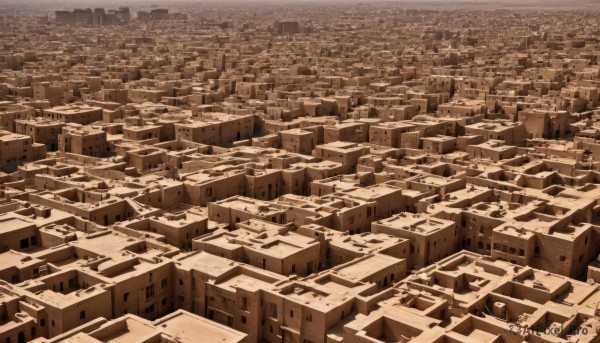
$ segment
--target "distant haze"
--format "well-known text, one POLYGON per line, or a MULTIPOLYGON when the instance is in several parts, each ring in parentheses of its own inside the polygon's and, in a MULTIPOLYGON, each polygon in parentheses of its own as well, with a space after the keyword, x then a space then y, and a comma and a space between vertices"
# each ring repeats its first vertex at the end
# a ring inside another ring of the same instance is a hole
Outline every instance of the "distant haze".
POLYGON ((7 14, 30 15, 36 16, 45 15, 53 15, 55 10, 71 10, 75 8, 95 8, 102 7, 106 9, 112 9, 127 6, 134 15, 139 11, 145 11, 153 7, 162 7, 175 11, 188 12, 197 6, 224 7, 238 6, 242 8, 277 6, 293 7, 298 6, 344 6, 344 4, 355 6, 376 7, 382 5, 397 5, 403 8, 427 8, 439 10, 473 9, 484 10, 491 10, 517 8, 521 10, 535 10, 542 8, 546 10, 577 11, 595 12, 600 10, 600 0, 572 0, 568 1, 562 0, 150 0, 22 0, 0 0, 0 16, 7 14))

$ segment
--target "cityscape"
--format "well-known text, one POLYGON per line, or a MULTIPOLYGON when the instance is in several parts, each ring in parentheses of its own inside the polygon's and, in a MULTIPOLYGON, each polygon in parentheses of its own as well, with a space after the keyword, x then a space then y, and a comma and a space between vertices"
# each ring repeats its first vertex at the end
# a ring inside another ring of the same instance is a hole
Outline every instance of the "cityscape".
POLYGON ((233 343, 600 343, 600 3, 593 1, 482 0, 312 1, 97 1, 0 0, 0 343, 185 343, 208 342, 233 343))

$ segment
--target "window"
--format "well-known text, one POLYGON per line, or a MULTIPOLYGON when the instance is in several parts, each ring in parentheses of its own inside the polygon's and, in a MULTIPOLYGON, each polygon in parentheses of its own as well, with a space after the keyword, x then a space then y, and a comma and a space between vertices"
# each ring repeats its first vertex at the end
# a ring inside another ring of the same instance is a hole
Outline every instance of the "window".
POLYGON ((565 262, 566 261, 566 257, 564 256, 560 256, 559 260, 562 262, 565 262))
POLYGON ((241 316, 241 322, 242 324, 246 324, 247 322, 247 318, 245 316, 241 316))
POLYGON ((148 299, 154 296, 154 285, 149 285, 151 286, 146 287, 146 299, 148 299))
POLYGON ((25 249, 29 247, 29 239, 27 238, 25 238, 20 240, 20 247, 21 249, 25 249))
POLYGON ((278 313, 277 304, 272 304, 271 307, 271 317, 276 318, 278 317, 278 313))
POLYGON ((80 314, 80 318, 81 320, 85 319, 86 315, 85 316, 85 311, 81 311, 80 314))
POLYGON ((291 272, 294 273, 296 272, 296 266, 294 263, 291 268, 291 272))
POLYGON ((309 313, 306 317, 306 321, 308 322, 312 322, 312 314, 309 313))
POLYGON ((163 288, 163 289, 167 287, 167 279, 163 279, 161 282, 161 288, 163 288))
POLYGON ((127 292, 123 294, 123 301, 125 302, 129 301, 128 300, 129 293, 127 292))
POLYGON ((290 318, 293 318, 294 316, 294 311, 292 310, 290 310, 290 318))

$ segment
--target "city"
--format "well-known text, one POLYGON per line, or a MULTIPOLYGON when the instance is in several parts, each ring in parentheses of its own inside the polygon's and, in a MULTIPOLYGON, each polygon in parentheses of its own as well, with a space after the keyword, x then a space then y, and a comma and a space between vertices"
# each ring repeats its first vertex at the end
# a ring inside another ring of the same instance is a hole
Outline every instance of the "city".
POLYGON ((47 3, 5 1, 0 3, 0 343, 118 342, 453 343, 600 343, 600 5, 592 1, 402 1, 158 2, 47 3))

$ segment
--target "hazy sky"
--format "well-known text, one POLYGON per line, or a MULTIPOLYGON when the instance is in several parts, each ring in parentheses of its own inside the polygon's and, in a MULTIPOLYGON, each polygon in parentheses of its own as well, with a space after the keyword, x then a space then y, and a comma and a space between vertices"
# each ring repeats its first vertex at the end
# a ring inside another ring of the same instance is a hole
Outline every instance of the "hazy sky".
POLYGON ((576 4, 580 4, 587 8, 594 9, 600 8, 600 0, 0 0, 0 16, 3 9, 21 8, 22 10, 33 9, 37 12, 42 11, 52 12, 58 9, 87 8, 103 7, 108 9, 123 6, 129 6, 133 12, 149 8, 151 4, 176 10, 180 6, 188 6, 192 4, 204 5, 211 5, 239 3, 247 7, 253 4, 266 4, 271 3, 275 5, 310 4, 335 5, 346 3, 372 5, 380 3, 397 4, 405 4, 411 7, 423 5, 428 6, 434 6, 438 9, 443 9, 446 5, 450 7, 479 8, 489 8, 490 6, 506 8, 543 7, 553 7, 573 9, 579 8, 576 4))
MULTIPOLYGON (((34 3, 47 5, 52 4, 60 5, 69 4, 82 6, 85 4, 91 6, 101 6, 104 4, 112 4, 116 3, 127 4, 144 5, 148 6, 152 4, 159 4, 164 5, 172 3, 220 3, 227 2, 250 3, 254 2, 271 3, 283 3, 288 4, 301 3, 305 3, 309 2, 314 3, 329 4, 333 2, 341 3, 345 2, 360 3, 368 4, 377 2, 381 3, 406 2, 416 3, 421 2, 425 3, 429 2, 466 3, 517 3, 566 2, 563 0, 25 0, 21 1, 9 0, 0 0, 0 3, 7 4, 21 4, 25 3, 36 4, 34 3)), ((570 0, 569 3, 580 2, 594 3, 596 1, 590 0, 570 0)))

